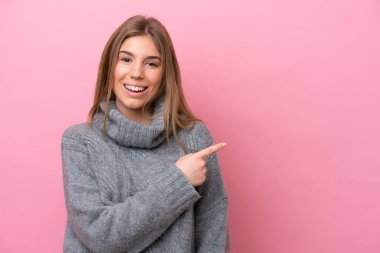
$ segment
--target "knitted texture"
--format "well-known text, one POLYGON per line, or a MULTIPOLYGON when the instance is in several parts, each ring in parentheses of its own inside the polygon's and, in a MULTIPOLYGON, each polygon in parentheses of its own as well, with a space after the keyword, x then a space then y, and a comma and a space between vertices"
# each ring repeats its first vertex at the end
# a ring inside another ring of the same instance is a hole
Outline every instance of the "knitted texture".
MULTIPOLYGON (((207 180, 200 186, 194 187, 174 162, 186 153, 175 143, 172 134, 170 144, 165 138, 163 115, 164 100, 160 99, 155 104, 152 123, 148 125, 138 123, 127 118, 116 108, 115 101, 111 100, 107 117, 108 121, 106 138, 101 137, 104 116, 105 102, 103 98, 100 107, 100 111, 95 115, 93 128, 84 123, 76 124, 66 129, 63 134, 61 146, 64 190, 67 213, 67 219, 63 247, 63 252, 160 252, 164 253, 223 252, 230 252, 230 239, 227 221, 228 200, 216 153, 207 157, 207 180)), ((201 150, 215 143, 205 124, 198 122, 191 131, 178 130, 178 134, 182 142, 188 147, 201 150)))

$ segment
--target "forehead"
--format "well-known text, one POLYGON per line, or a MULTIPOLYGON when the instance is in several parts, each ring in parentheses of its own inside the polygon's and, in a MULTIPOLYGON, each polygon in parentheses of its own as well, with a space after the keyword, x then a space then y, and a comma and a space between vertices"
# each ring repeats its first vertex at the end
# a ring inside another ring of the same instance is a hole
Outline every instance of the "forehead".
POLYGON ((160 55, 159 51, 155 45, 153 39, 150 35, 142 35, 140 36, 135 36, 128 38, 123 42, 121 46, 120 51, 125 50, 130 52, 138 56, 158 56, 160 55))

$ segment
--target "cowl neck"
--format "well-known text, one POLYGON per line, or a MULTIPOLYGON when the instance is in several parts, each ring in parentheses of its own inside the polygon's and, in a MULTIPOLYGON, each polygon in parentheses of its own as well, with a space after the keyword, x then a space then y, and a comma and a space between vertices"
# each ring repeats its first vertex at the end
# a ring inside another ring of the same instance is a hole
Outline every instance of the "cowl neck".
MULTIPOLYGON (((143 124, 130 119, 125 116, 117 109, 115 100, 110 100, 107 118, 107 128, 106 135, 120 145, 141 148, 153 148, 162 143, 165 139, 165 132, 163 115, 164 107, 164 100, 162 96, 155 101, 151 124, 143 124)), ((98 112, 94 115, 93 124, 100 132, 103 127, 106 104, 106 99, 104 96, 100 103, 98 112)))

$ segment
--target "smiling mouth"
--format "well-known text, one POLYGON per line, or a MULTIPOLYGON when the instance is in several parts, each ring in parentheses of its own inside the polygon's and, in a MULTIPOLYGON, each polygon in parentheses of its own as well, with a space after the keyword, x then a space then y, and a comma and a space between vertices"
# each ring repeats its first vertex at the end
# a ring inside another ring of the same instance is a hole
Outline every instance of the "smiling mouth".
POLYGON ((123 84, 124 87, 129 90, 133 92, 137 92, 136 93, 145 91, 148 87, 146 86, 133 85, 127 84, 123 84))

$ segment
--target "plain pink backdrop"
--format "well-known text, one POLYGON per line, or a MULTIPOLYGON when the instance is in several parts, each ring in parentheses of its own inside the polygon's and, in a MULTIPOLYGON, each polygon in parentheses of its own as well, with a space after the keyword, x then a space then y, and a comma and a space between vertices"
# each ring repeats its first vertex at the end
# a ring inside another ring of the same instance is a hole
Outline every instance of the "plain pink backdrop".
POLYGON ((0 107, 2 116, 0 134, 0 253, 37 252, 61 252, 66 218, 61 169, 60 142, 63 129, 85 120, 92 100, 97 69, 102 50, 111 33, 127 18, 136 14, 152 15, 161 20, 171 34, 181 67, 186 97, 195 114, 204 119, 216 140, 228 142, 228 147, 219 153, 220 163, 230 199, 229 223, 231 228, 232 253, 249 252, 274 253, 375 253, 380 252, 380 52, 380 2, 376 0, 344 0, 186 1, 115 1, 1 0, 0 5, 0 107))

